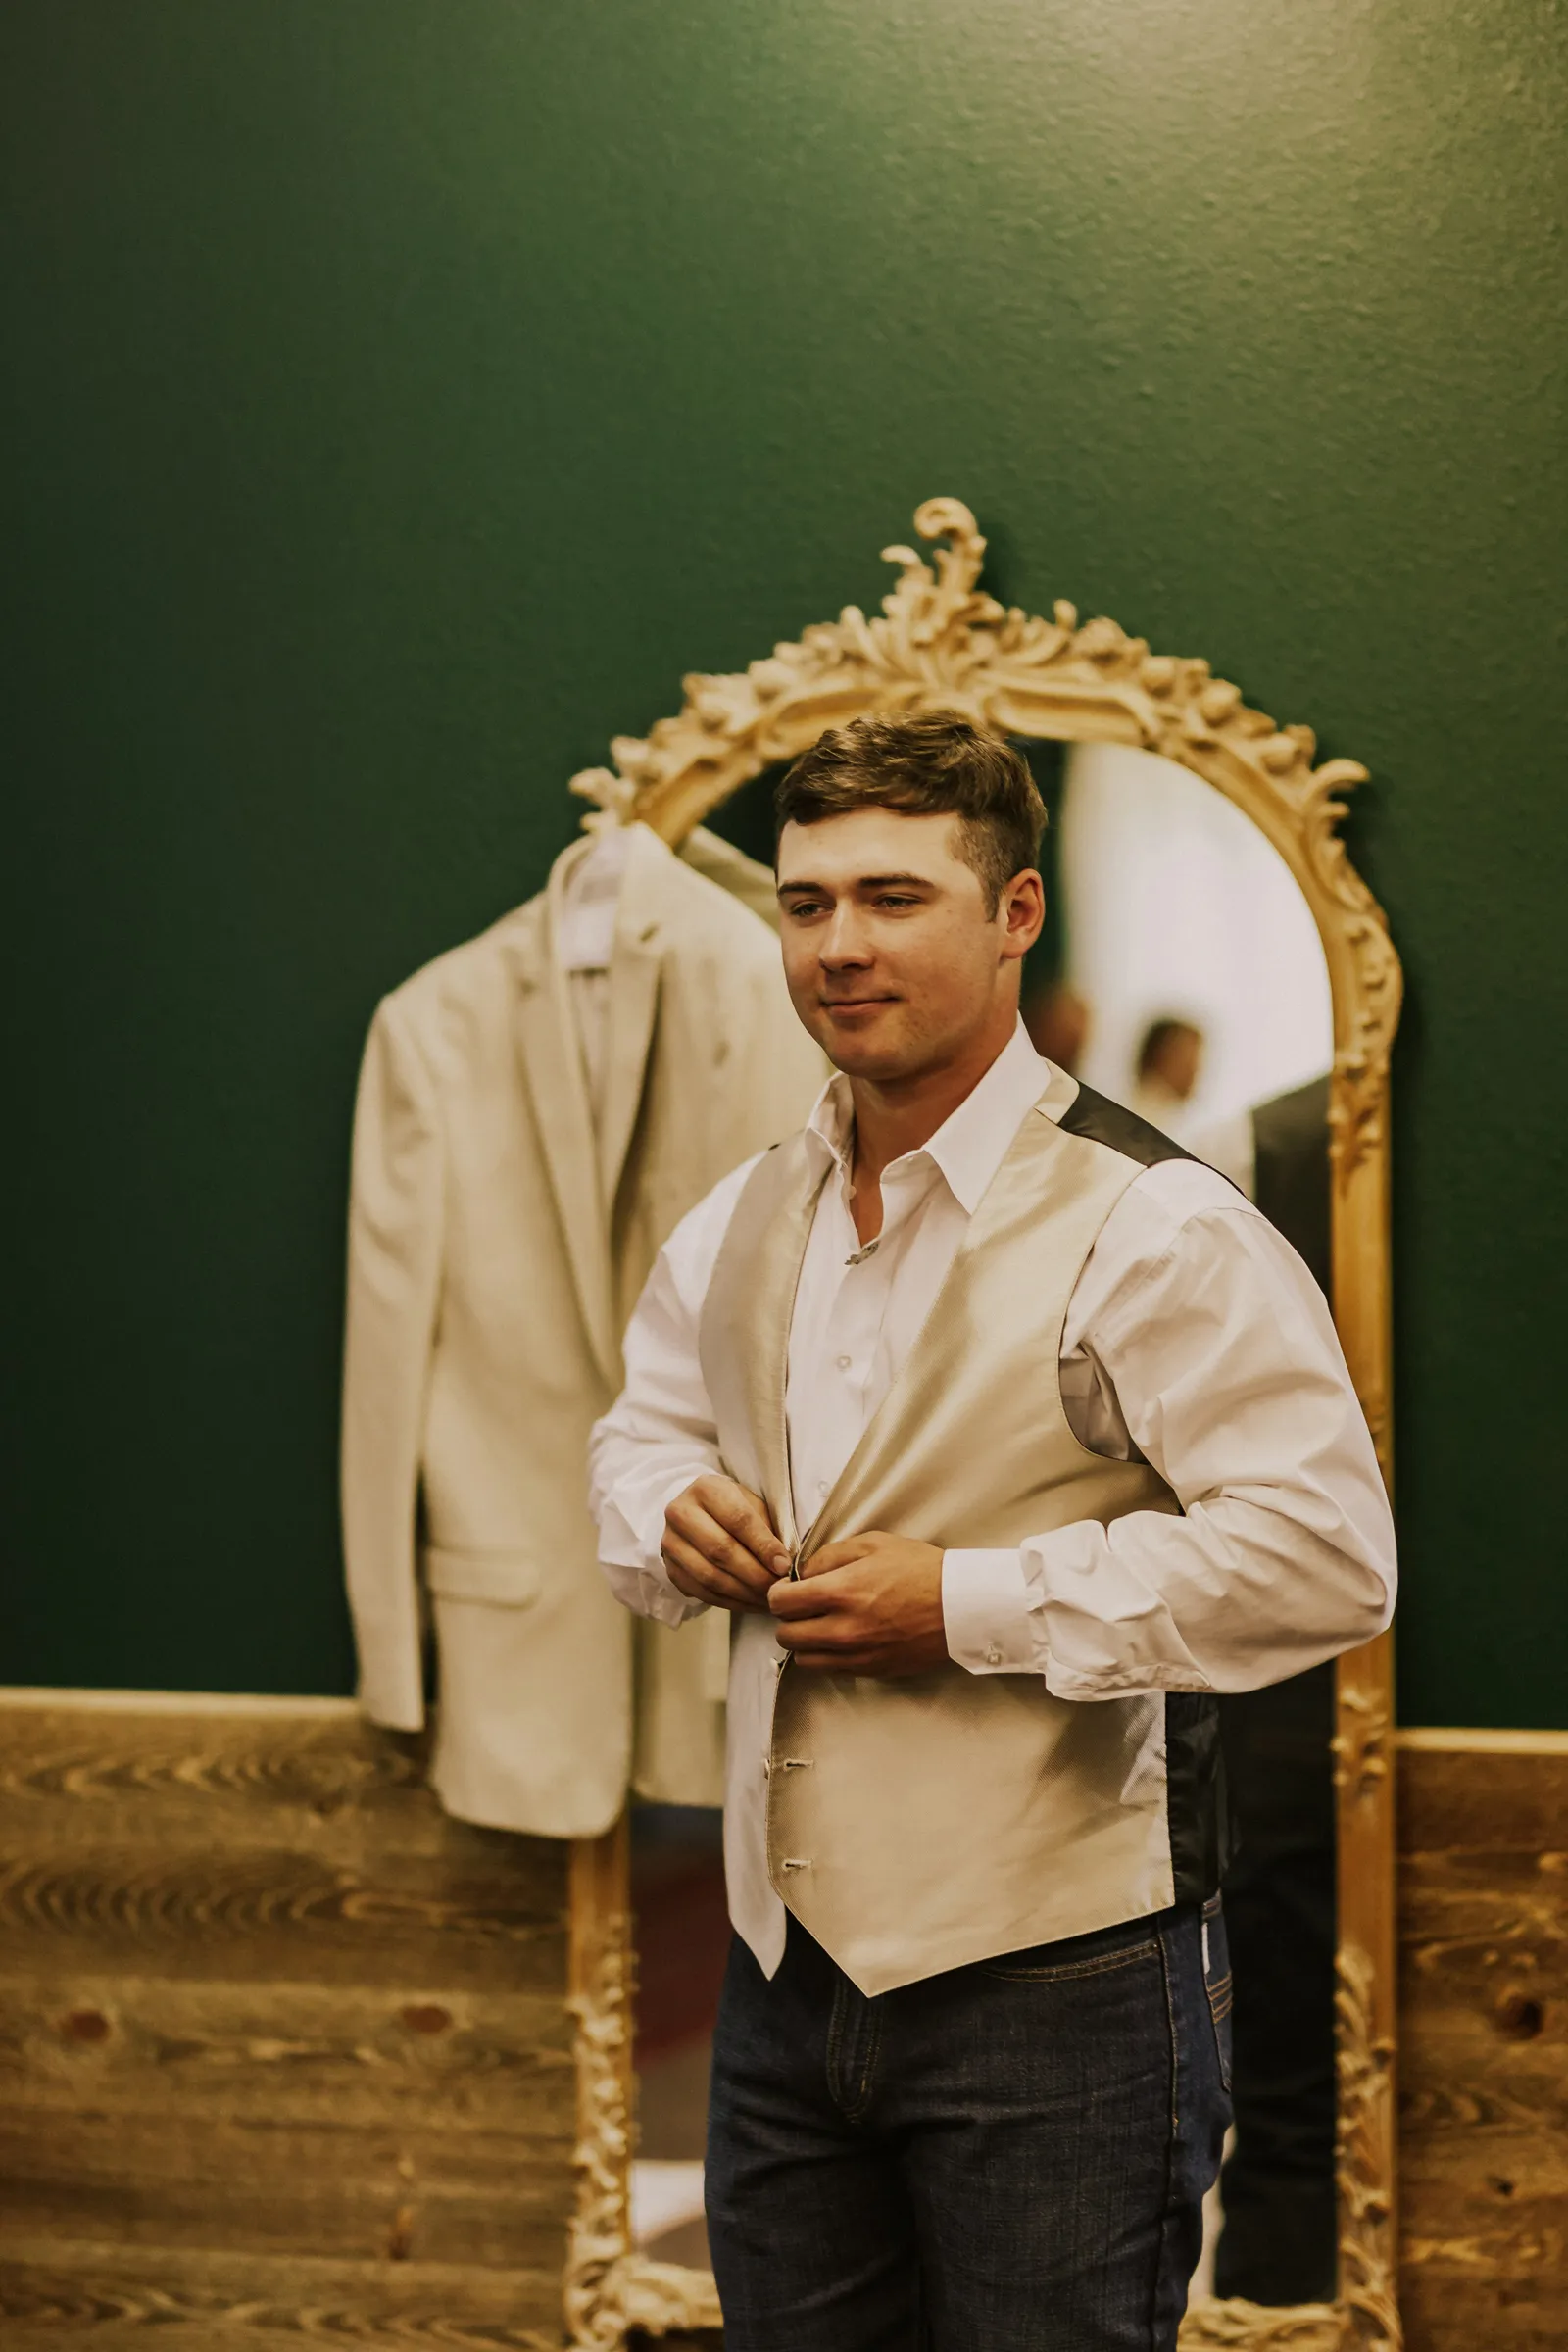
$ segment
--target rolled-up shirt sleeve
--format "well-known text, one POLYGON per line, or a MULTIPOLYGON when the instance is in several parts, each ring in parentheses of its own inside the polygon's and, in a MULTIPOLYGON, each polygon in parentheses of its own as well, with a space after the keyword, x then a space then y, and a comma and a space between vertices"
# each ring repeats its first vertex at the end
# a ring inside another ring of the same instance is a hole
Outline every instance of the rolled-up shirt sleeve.
POLYGON ((1392 1519, 1373 1446, 1322 1293, 1282 1236, 1238 1195, 1215 1200, 1216 1177, 1190 1163, 1179 1171, 1160 1169, 1161 1199, 1128 1221, 1137 1243, 1096 1297, 1093 1256, 1079 1287, 1091 1296, 1073 1344, 1126 1442, 1094 1449, 1144 1455, 1182 1503, 1182 1516, 1139 1511, 1105 1525, 1082 1520, 1027 1540, 1016 1551, 948 1551, 943 1568, 950 1654, 973 1673, 1038 1671, 1060 1697, 1090 1701, 1149 1690, 1235 1691, 1259 1688, 1311 1667, 1381 1633, 1391 1618, 1396 1582, 1392 1519))
POLYGON ((702 1304, 724 1233, 753 1159, 727 1177, 682 1219, 660 1253, 622 1340, 624 1383, 620 1396, 592 1432, 589 1456, 589 1506, 598 1524, 600 1564, 616 1597, 638 1614, 674 1626, 702 1613, 709 1604, 686 1597, 671 1584, 661 1554, 666 1506, 696 1479, 721 1467, 715 1426, 697 1345, 702 1304))

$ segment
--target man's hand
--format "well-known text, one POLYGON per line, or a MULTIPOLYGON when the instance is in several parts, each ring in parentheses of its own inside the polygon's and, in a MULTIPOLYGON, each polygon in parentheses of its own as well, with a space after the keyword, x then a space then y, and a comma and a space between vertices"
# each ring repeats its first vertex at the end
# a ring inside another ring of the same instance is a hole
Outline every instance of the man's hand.
POLYGON ((764 1502, 738 1483, 715 1473, 700 1477, 667 1505, 662 1555, 672 1584, 686 1596, 734 1611, 765 1611, 776 1580, 789 1574, 790 1556, 770 1523, 764 1502))
POLYGON ((827 1546, 803 1565, 801 1581, 774 1583, 767 1595, 778 1640, 802 1668, 892 1678, 922 1673, 949 1662, 942 1604, 942 1552, 937 1546, 874 1530, 827 1546))

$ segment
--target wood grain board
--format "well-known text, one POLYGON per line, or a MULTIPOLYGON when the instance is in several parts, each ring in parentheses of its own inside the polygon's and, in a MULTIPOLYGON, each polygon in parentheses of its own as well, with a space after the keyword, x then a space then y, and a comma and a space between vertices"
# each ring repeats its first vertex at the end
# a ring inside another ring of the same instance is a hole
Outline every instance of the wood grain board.
MULTIPOLYGON (((536 2352, 561 2344, 560 2278, 571 2191, 575 2087, 567 2014, 566 1848, 450 1822, 425 1790, 418 1744, 369 1730, 349 1705, 14 1693, 0 1699, 0 2337, 9 2352, 129 2352, 158 2337, 202 2352, 278 2352, 313 2339, 536 2352)), ((1409 2352, 1558 2352, 1568 2341, 1568 1737, 1417 1733, 1399 1739, 1403 2303, 1409 2352)))
POLYGON ((1410 2352, 1560 2352, 1568 2342, 1568 1735, 1404 1733, 1399 1741, 1400 2175, 1403 2223, 1401 2300, 1410 2352))
POLYGON ((146 2343, 149 2326, 215 2352, 332 2335, 391 2345, 543 2346, 561 2342, 560 2283, 572 2183, 575 2086, 566 1992, 566 1847, 452 1823, 425 1790, 418 1743, 372 1731, 350 1705, 13 1693, 0 1704, 0 2335, 9 2352, 146 2343))

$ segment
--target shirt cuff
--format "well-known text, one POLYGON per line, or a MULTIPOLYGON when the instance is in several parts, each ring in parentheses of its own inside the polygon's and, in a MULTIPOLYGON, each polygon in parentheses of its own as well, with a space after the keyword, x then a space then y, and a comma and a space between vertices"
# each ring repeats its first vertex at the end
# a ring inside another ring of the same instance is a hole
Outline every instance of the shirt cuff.
POLYGON ((946 1550, 943 1561, 942 1601, 947 1643, 951 1659, 973 1674, 1045 1671, 1020 1552, 1003 1549, 946 1550))

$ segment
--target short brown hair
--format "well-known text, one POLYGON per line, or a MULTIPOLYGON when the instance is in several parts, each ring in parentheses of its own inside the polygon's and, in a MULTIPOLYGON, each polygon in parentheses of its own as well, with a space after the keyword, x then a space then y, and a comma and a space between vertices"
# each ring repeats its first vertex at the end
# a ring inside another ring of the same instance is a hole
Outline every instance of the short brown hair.
POLYGON ((1004 888, 1015 875, 1036 865, 1048 812, 1022 755, 1001 738, 981 731, 955 710, 937 710, 910 716, 869 716, 827 731, 785 772, 774 790, 775 843, 788 822, 809 825, 861 808, 874 807, 910 814, 955 813, 960 820, 959 853, 979 877, 993 915, 1004 888))

